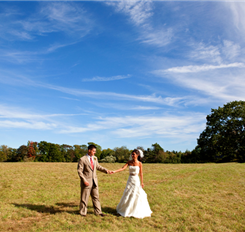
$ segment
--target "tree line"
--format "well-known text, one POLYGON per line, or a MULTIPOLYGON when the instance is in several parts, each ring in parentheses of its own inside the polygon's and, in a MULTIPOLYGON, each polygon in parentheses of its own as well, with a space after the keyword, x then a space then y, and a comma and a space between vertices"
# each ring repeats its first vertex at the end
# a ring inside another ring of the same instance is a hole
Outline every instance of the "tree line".
MULTIPOLYGON (((211 114, 206 117, 207 121, 205 130, 202 132, 197 140, 197 146, 191 151, 186 150, 185 152, 164 150, 158 143, 152 144, 151 148, 144 149, 143 147, 138 147, 145 153, 142 162, 149 163, 195 163, 218 162, 245 162, 245 101, 234 101, 216 109, 211 109, 211 114)), ((120 147, 116 147, 113 149, 108 148, 102 150, 101 146, 93 142, 89 142, 88 145, 74 145, 73 146, 65 144, 60 145, 44 141, 36 142, 28 141, 27 145, 22 145, 17 149, 11 148, 5 145, 0 146, 0 162, 19 162, 23 161, 46 162, 77 162, 79 158, 87 154, 87 146, 93 143, 97 148, 96 156, 97 156, 100 162, 127 162, 132 151, 125 146, 120 147)))
MULTIPOLYGON (((27 145, 22 145, 17 149, 12 148, 5 145, 0 146, 0 161, 3 162, 63 162, 77 162, 83 156, 87 154, 87 147, 92 144, 96 146, 97 148, 96 156, 100 162, 110 162, 108 163, 117 162, 122 163, 128 161, 130 157, 132 150, 130 150, 125 146, 120 147, 116 147, 113 149, 108 148, 106 149, 102 149, 101 146, 93 142, 89 142, 88 145, 73 145, 73 146, 65 144, 60 145, 44 141, 36 142, 28 141, 27 145)), ((172 151, 166 151, 158 144, 156 143, 152 145, 152 147, 145 150, 141 147, 137 147, 144 151, 144 157, 141 162, 152 163, 181 163, 181 158, 185 153, 178 152, 172 151)))

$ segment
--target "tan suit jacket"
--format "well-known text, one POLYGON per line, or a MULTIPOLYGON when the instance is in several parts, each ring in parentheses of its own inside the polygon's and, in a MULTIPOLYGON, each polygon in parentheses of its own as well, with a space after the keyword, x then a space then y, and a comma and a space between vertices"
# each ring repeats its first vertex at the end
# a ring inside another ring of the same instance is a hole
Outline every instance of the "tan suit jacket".
POLYGON ((96 170, 98 170, 102 172, 107 173, 107 169, 99 165, 97 157, 94 156, 94 170, 92 170, 92 168, 87 156, 82 156, 84 157, 81 157, 78 163, 78 169, 77 167, 79 178, 80 176, 81 182, 81 187, 84 186, 84 182, 88 182, 91 187, 94 183, 96 187, 97 185, 98 187, 98 183, 96 170))
POLYGON ((77 170, 81 181, 80 183, 81 187, 81 193, 80 208, 79 212, 82 216, 87 214, 87 206, 89 195, 91 195, 93 203, 95 214, 102 214, 101 207, 99 199, 98 184, 97 175, 96 171, 98 170, 102 172, 107 173, 107 169, 99 165, 97 157, 94 156, 94 169, 92 169, 91 164, 88 158, 88 156, 84 156, 79 159, 77 170), (85 186, 83 182, 88 182, 90 186, 85 186))

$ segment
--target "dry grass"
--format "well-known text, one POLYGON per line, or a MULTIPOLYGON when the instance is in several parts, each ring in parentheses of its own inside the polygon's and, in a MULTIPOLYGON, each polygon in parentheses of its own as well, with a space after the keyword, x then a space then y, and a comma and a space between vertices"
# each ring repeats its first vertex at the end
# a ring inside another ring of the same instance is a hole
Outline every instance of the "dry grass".
MULTIPOLYGON (((0 163, 0 231, 115 231, 218 231, 245 231, 245 164, 230 163, 222 164, 144 164, 145 189, 153 213, 151 218, 140 219, 117 217, 115 209, 120 200, 128 177, 127 171, 112 175, 99 174, 100 196, 103 211, 108 216, 104 218, 96 217, 93 213, 91 200, 89 201, 88 216, 84 218, 77 214, 80 194, 79 181, 75 163, 0 163)), ((102 164, 112 170, 119 168, 123 164, 102 164)))

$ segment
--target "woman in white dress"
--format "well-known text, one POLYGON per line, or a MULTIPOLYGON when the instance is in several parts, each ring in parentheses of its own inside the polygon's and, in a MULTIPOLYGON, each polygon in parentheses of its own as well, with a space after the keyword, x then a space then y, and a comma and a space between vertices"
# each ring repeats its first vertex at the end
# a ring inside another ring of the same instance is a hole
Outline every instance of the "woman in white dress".
POLYGON ((129 176, 125 190, 119 204, 118 204, 116 209, 119 214, 124 217, 132 217, 139 218, 150 217, 152 212, 149 205, 147 198, 147 195, 143 189, 144 186, 143 181, 143 174, 142 163, 138 161, 138 156, 143 157, 143 152, 139 149, 134 149, 131 155, 132 156, 132 160, 128 161, 122 168, 115 171, 113 171, 113 173, 120 172, 124 170, 129 166, 129 176), (138 174, 140 174, 140 178, 139 180, 139 178, 138 174), (140 181, 141 178, 141 184, 140 181))

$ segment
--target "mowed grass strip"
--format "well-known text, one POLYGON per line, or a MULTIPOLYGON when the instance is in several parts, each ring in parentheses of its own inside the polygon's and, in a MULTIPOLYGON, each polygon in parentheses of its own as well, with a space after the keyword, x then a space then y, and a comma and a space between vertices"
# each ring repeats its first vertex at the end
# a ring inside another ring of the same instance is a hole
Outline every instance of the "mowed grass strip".
MULTIPOLYGON (((78 206, 80 198, 80 181, 76 171, 77 164, 73 163, 0 163, 0 231, 221 231, 245 231, 245 164, 232 163, 218 164, 143 164, 145 189, 153 213, 152 217, 143 219, 117 217, 116 207, 119 202, 125 188, 129 171, 108 175, 98 172, 100 197, 103 211, 108 216, 104 218, 94 216, 91 198, 89 201, 88 214, 85 218, 78 215, 78 206)), ((124 164, 101 164, 112 171, 119 168, 124 164)))

